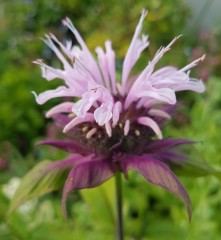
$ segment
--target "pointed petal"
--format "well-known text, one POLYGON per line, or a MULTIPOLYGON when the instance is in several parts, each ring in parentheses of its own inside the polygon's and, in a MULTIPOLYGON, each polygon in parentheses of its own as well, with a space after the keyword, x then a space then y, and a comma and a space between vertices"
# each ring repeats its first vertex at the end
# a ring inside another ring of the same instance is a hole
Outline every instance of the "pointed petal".
POLYGON ((187 71, 190 69, 194 67, 200 62, 204 61, 206 56, 205 53, 203 56, 195 60, 183 68, 178 71, 184 71, 182 72, 187 71))
POLYGON ((124 163, 127 165, 124 168, 126 172, 129 170, 133 170, 138 172, 143 175, 145 179, 149 181, 151 183, 159 186, 178 197, 184 204, 186 206, 189 217, 190 220, 191 218, 191 201, 187 192, 176 176, 177 175, 173 174, 167 165, 155 159, 148 157, 143 157, 133 156, 126 159, 125 159, 124 163))
POLYGON ((170 149, 178 145, 187 144, 193 144, 197 142, 185 139, 175 139, 169 138, 167 139, 158 140, 154 142, 153 143, 148 145, 145 149, 146 152, 152 153, 156 152, 170 149))
POLYGON ((142 30, 142 26, 145 16, 146 18, 147 12, 148 11, 143 10, 142 13, 141 17, 137 26, 132 40, 127 52, 123 63, 122 78, 122 91, 124 95, 125 93, 126 83, 129 76, 131 70, 134 65, 138 59, 141 53, 149 44, 149 43, 147 40, 147 36, 145 36, 141 39, 143 40, 138 39, 139 36, 142 30))
POLYGON ((66 208, 66 201, 69 193, 72 191, 80 189, 88 188, 92 188, 100 185, 104 182, 106 181, 113 176, 115 171, 113 171, 113 170, 107 159, 97 159, 86 162, 84 162, 71 170, 67 179, 63 190, 62 203, 62 207, 64 215, 67 217, 66 208))
POLYGON ((42 40, 52 49, 59 59, 63 64, 64 65, 64 69, 70 69, 71 67, 69 63, 59 50, 53 42, 50 36, 51 35, 45 35, 46 37, 47 38, 42 40))
POLYGON ((39 145, 49 145, 63 150, 72 153, 76 153, 83 154, 83 155, 87 153, 87 150, 80 144, 72 139, 72 141, 66 141, 60 140, 48 139, 46 140, 40 141, 36 144, 39 145))
POLYGON ((49 173, 57 169, 69 169, 73 168, 73 166, 78 164, 81 161, 82 157, 80 154, 74 154, 69 157, 65 159, 57 161, 52 163, 44 169, 44 173, 49 173))
POLYGON ((138 118, 138 123, 142 125, 148 126, 149 127, 155 132, 159 139, 162 139, 162 134, 160 129, 157 123, 152 119, 148 117, 142 117, 138 118))

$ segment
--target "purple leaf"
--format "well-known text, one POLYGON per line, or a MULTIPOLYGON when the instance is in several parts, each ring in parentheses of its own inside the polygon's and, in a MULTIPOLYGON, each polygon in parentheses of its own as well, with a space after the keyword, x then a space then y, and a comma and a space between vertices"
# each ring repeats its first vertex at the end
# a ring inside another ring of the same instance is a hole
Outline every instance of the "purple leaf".
POLYGON ((170 192, 177 196, 183 202, 187 209, 189 220, 191 219, 191 202, 189 196, 187 192, 176 176, 171 171, 168 166, 161 162, 155 159, 150 157, 140 156, 130 156, 124 160, 123 164, 123 168, 126 173, 129 170, 134 170, 138 172, 144 176, 146 180, 155 185, 157 185, 170 192))
POLYGON ((116 170, 114 169, 113 165, 111 165, 109 160, 107 159, 93 159, 95 160, 90 160, 86 162, 84 162, 71 170, 67 179, 63 190, 62 203, 62 207, 65 217, 67 218, 66 206, 66 202, 68 194, 72 191, 75 190, 87 188, 92 188, 102 184, 102 183, 106 181, 113 176, 116 170))
POLYGON ((80 145, 81 144, 75 143, 77 142, 73 140, 71 141, 64 141, 60 140, 48 139, 49 140, 44 140, 37 143, 37 145, 49 145, 63 150, 72 153, 77 153, 84 154, 84 156, 87 152, 88 154, 88 150, 80 145))
POLYGON ((145 152, 151 153, 158 152, 160 151, 169 149, 178 145, 185 144, 193 144, 197 142, 185 139, 174 139, 170 138, 168 139, 158 140, 149 145, 145 148, 145 152))
POLYGON ((167 162, 171 162, 179 164, 185 161, 186 159, 187 161, 187 156, 183 154, 174 152, 175 151, 161 151, 158 153, 151 154, 153 157, 154 158, 158 160, 167 162))
POLYGON ((84 159, 86 159, 79 154, 74 154, 69 157, 65 159, 54 162, 49 165, 44 169, 43 173, 46 174, 44 173, 49 173, 56 170, 57 169, 66 169, 70 168, 70 169, 74 167, 72 166, 75 166, 84 159))

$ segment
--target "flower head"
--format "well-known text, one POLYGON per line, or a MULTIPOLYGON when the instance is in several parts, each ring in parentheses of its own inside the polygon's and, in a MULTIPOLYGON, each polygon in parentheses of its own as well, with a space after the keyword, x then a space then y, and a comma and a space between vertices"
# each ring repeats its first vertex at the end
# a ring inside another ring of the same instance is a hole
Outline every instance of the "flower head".
POLYGON ((79 33, 68 18, 63 20, 63 24, 71 30, 80 46, 72 46, 71 41, 63 45, 53 34, 45 35, 44 41, 55 53, 63 65, 63 69, 56 69, 46 65, 40 58, 33 62, 41 66, 43 77, 50 81, 56 78, 62 79, 65 84, 56 89, 47 91, 35 96, 38 103, 42 104, 53 98, 60 97, 67 97, 80 98, 77 102, 72 101, 64 102, 54 107, 47 112, 46 116, 54 119, 63 130, 69 140, 50 140, 42 141, 41 144, 48 144, 66 150, 72 154, 69 158, 53 164, 50 168, 66 167, 70 169, 63 191, 63 207, 65 211, 65 202, 68 195, 73 190, 98 186, 110 178, 118 171, 123 173, 127 178, 129 170, 134 170, 141 174, 150 182, 163 188, 179 197, 186 206, 190 217, 191 213, 191 203, 187 192, 178 179, 170 169, 171 163, 178 164, 184 160, 184 156, 174 151, 175 146, 182 144, 189 144, 194 142, 182 139, 163 139, 161 129, 165 122, 170 120, 173 107, 176 103, 176 91, 191 90, 200 93, 204 91, 204 86, 201 81, 190 77, 189 70, 203 60, 204 56, 194 61, 181 69, 168 65, 155 71, 155 66, 165 53, 169 51, 174 43, 178 40, 179 36, 174 39, 165 47, 161 47, 142 72, 135 76, 131 76, 131 71, 144 49, 148 47, 149 43, 147 34, 140 37, 143 22, 147 13, 143 10, 123 63, 121 80, 116 78, 115 53, 112 48, 110 40, 105 42, 105 51, 100 47, 96 47, 97 61, 92 55, 79 33))

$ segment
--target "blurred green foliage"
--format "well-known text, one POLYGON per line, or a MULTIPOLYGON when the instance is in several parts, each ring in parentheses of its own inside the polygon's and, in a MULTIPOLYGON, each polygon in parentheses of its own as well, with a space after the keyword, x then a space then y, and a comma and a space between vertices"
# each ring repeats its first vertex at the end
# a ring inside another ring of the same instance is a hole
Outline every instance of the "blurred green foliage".
MULTIPOLYGON (((98 188, 74 193, 68 204, 70 219, 69 226, 65 221, 61 211, 61 192, 57 191, 37 199, 33 199, 23 205, 7 220, 6 217, 11 197, 7 195, 8 189, 12 189, 13 181, 18 184, 21 178, 36 162, 47 159, 56 160, 64 154, 44 147, 33 151, 32 147, 36 139, 43 138, 50 130, 43 115, 44 111, 60 100, 53 100, 43 106, 37 105, 31 93, 32 89, 38 93, 56 86, 57 82, 46 83, 40 75, 39 69, 32 64, 32 60, 41 57, 54 66, 58 63, 49 49, 38 39, 48 32, 52 32, 62 40, 72 37, 59 23, 64 16, 69 16, 73 21, 92 50, 98 45, 102 45, 106 39, 111 39, 120 61, 124 55, 130 42, 139 17, 139 12, 143 7, 149 9, 148 20, 144 24, 144 32, 150 34, 151 47, 144 54, 143 58, 138 64, 137 69, 141 69, 160 46, 166 44, 175 36, 186 32, 185 40, 181 40, 165 58, 164 63, 175 63, 180 66, 187 63, 186 57, 191 58, 191 53, 202 41, 196 41, 196 35, 191 31, 185 30, 186 22, 191 13, 186 1, 172 0, 137 1, 127 0, 118 1, 80 0, 53 0, 49 1, 39 0, 6 0, 0 2, 0 113, 0 162, 0 179, 0 239, 6 240, 75 239, 114 239, 114 196, 113 181, 110 181, 98 188)), ((221 218, 219 213, 221 208, 221 197, 220 182, 214 177, 191 179, 181 178, 190 194, 193 204, 193 217, 192 222, 188 223, 184 207, 174 197, 160 189, 152 186, 136 174, 130 174, 130 180, 124 183, 124 214, 126 239, 137 239, 166 240, 171 238, 184 240, 201 239, 219 240, 221 235, 221 218)), ((213 76, 208 82, 207 93, 200 95, 185 93, 180 95, 186 104, 177 115, 177 119, 165 129, 165 136, 182 137, 200 141, 190 153, 190 157, 201 157, 220 170, 221 163, 220 153, 221 103, 221 77, 213 76)), ((217 38, 210 41, 210 51, 216 54, 216 59, 209 59, 202 71, 206 69, 212 75, 220 73, 220 69, 213 71, 213 61, 218 66, 221 58, 220 50, 217 46, 217 38)), ((200 54, 208 51, 204 41, 200 54)), ((46 193, 49 186, 45 185, 46 193)))

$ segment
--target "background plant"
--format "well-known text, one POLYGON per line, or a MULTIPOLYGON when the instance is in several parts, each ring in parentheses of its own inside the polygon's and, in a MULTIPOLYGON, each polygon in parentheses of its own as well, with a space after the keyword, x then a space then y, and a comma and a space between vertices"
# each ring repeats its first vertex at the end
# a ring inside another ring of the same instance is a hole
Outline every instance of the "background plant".
MULTIPOLYGON (((151 48, 146 53, 151 58, 160 45, 165 45, 175 36, 185 32, 184 36, 172 51, 178 54, 168 54, 163 63, 176 63, 181 65, 185 64, 186 55, 191 59, 196 52, 213 53, 211 57, 216 57, 214 65, 209 57, 197 75, 206 69, 209 76, 208 89, 204 96, 191 96, 185 93, 180 98, 185 99, 186 107, 183 106, 177 116, 177 121, 167 127, 167 135, 194 139, 200 142, 190 156, 199 156, 219 169, 221 165, 220 152, 220 98, 221 84, 220 76, 220 60, 219 33, 213 33, 212 39, 208 33, 208 40, 202 42, 203 38, 197 37, 194 31, 186 23, 191 14, 190 9, 186 1, 170 0, 158 1, 120 1, 93 1, 67 0, 37 1, 11 0, 0 2, 0 77, 0 149, 1 153, 0 166, 0 239, 40 239, 47 234, 47 239, 113 239, 112 232, 113 227, 111 213, 108 209, 113 206, 112 191, 112 181, 98 189, 86 190, 82 193, 75 193, 69 201, 69 207, 73 217, 69 227, 65 222, 60 210, 60 192, 56 191, 41 198, 30 200, 29 205, 16 211, 6 222, 7 209, 11 200, 7 193, 7 187, 18 184, 22 176, 38 161, 47 159, 54 160, 59 159, 62 153, 45 148, 33 148, 35 141, 52 132, 50 123, 45 121, 43 114, 44 109, 49 109, 52 102, 40 107, 36 103, 30 92, 35 89, 37 93, 48 89, 50 85, 44 85, 37 67, 30 62, 41 55, 52 65, 58 64, 52 54, 39 39, 47 31, 52 32, 62 39, 70 37, 60 24, 61 19, 65 16, 69 16, 81 31, 91 49, 98 45, 103 45, 104 39, 111 38, 119 59, 124 55, 132 35, 135 24, 141 8, 146 7, 149 11, 148 20, 144 25, 144 32, 150 33, 151 48), (185 57, 174 58, 174 55, 185 57)), ((124 183, 124 216, 128 220, 125 227, 127 239, 169 239, 173 237, 177 239, 219 239, 221 226, 220 211, 221 196, 220 183, 215 177, 200 178, 196 180, 183 178, 182 180, 189 191, 193 202, 193 219, 190 225, 186 219, 185 210, 179 202, 168 194, 145 183, 142 178, 135 174, 130 176, 130 182, 124 183)), ((141 68, 146 62, 140 61, 137 68, 141 68)), ((44 186, 46 190, 50 185, 47 181, 44 186)), ((197 36, 203 36, 199 31, 197 36)), ((49 83, 55 87, 56 83, 49 83)))

